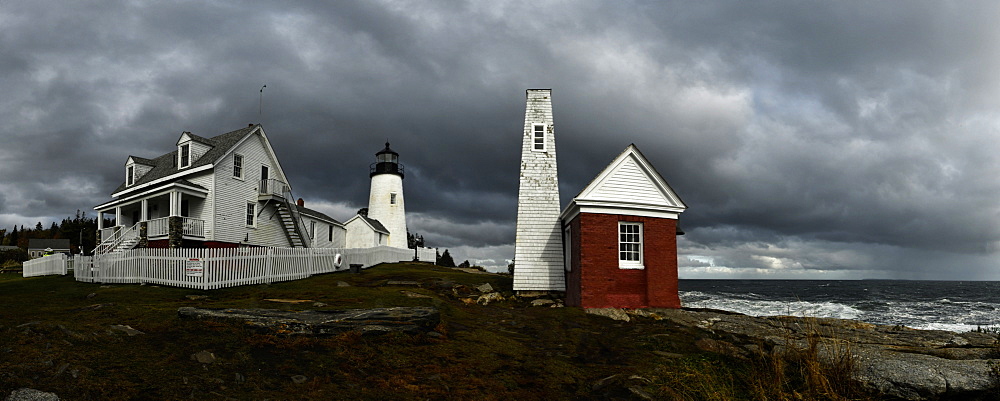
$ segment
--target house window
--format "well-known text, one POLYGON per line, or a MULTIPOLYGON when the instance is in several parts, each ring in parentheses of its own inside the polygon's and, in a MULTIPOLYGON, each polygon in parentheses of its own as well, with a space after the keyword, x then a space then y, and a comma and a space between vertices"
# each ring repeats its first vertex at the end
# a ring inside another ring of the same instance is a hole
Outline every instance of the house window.
POLYGON ((256 207, 256 203, 248 200, 246 211, 246 227, 255 227, 256 207))
POLYGON ((314 221, 310 221, 310 238, 315 239, 316 239, 316 222, 314 221))
POLYGON ((234 154, 233 165, 233 177, 243 179, 243 156, 239 154, 234 154))
POLYGON ((333 226, 331 225, 332 226, 328 226, 328 241, 332 242, 333 238, 333 226))
POLYGON ((179 168, 184 168, 190 166, 190 144, 182 144, 179 149, 179 168))
POLYGON ((396 204, 396 193, 390 193, 390 204, 396 204))
POLYGON ((130 165, 131 166, 127 166, 126 173, 126 186, 130 186, 133 185, 134 181, 134 166, 130 165))
POLYGON ((643 228, 642 223, 636 222, 619 222, 619 267, 625 269, 643 269, 643 264, 642 234, 643 228))
POLYGON ((545 124, 533 124, 533 151, 545 151, 545 124))

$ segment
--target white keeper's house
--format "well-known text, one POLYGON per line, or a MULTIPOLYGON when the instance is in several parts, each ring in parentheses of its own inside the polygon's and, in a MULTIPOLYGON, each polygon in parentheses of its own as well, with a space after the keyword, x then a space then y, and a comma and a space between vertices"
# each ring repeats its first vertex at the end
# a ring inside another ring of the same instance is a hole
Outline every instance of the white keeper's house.
POLYGON ((260 124, 252 124, 247 127, 209 138, 185 132, 178 137, 175 151, 150 159, 130 155, 123 166, 124 181, 111 195, 112 200, 95 207, 99 215, 97 221, 102 226, 104 214, 114 215, 115 227, 99 227, 101 242, 96 253, 140 247, 227 247, 250 246, 295 247, 345 247, 347 230, 342 223, 320 212, 306 208, 303 202, 292 197, 292 188, 260 124))

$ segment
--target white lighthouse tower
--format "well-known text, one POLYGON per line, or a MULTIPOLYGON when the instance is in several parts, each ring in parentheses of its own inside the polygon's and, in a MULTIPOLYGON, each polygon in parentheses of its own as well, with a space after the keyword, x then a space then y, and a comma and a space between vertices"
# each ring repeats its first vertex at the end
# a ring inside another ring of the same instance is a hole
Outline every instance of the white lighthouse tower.
POLYGON ((555 139, 551 100, 551 89, 528 89, 526 93, 526 108, 523 134, 515 250, 515 267, 512 288, 517 291, 565 291, 565 277, 563 259, 560 217, 560 206, 555 139))
POLYGON ((376 162, 371 165, 370 172, 371 186, 367 218, 378 220, 389 232, 389 237, 386 244, 393 247, 406 249, 408 244, 402 183, 404 175, 403 166, 398 162, 399 154, 391 149, 387 141, 385 148, 376 153, 376 162))

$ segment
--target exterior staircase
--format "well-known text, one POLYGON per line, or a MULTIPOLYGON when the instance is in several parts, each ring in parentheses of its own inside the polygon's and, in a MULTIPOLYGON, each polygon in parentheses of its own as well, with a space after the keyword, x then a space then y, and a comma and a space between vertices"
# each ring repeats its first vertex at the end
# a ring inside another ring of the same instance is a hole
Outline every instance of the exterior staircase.
POLYGON ((308 247, 309 236, 305 232, 304 228, 295 206, 287 201, 276 203, 277 212, 289 242, 293 248, 304 247, 308 247))
POLYGON ((139 243, 139 239, 138 235, 135 236, 128 239, 125 239, 112 249, 111 252, 118 252, 132 249, 139 243))
POLYGON ((139 225, 135 224, 130 228, 117 230, 110 236, 102 241, 94 250, 94 254, 103 254, 113 252, 118 252, 128 250, 134 248, 139 242, 139 225))

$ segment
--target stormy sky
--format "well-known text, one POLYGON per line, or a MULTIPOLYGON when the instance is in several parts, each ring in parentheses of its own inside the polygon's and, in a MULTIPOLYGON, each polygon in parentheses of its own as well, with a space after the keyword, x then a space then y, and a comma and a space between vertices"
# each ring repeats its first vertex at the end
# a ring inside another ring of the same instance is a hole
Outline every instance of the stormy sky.
POLYGON ((105 202, 122 180, 128 155, 151 158, 170 152, 182 130, 208 137, 262 122, 297 197, 343 222, 367 203, 369 165, 388 138, 407 170, 404 186, 410 230, 423 234, 429 245, 450 249, 457 260, 502 267, 512 258, 525 88, 552 88, 562 200, 566 203, 631 142, 636 144, 690 207, 680 220, 687 234, 679 243, 681 278, 819 278, 1000 279, 1000 26, 1000 2, 860 2, 434 1, 287 1, 250 5, 245 2, 68 2, 2 1, 0 13, 0 226, 46 224, 105 202))

